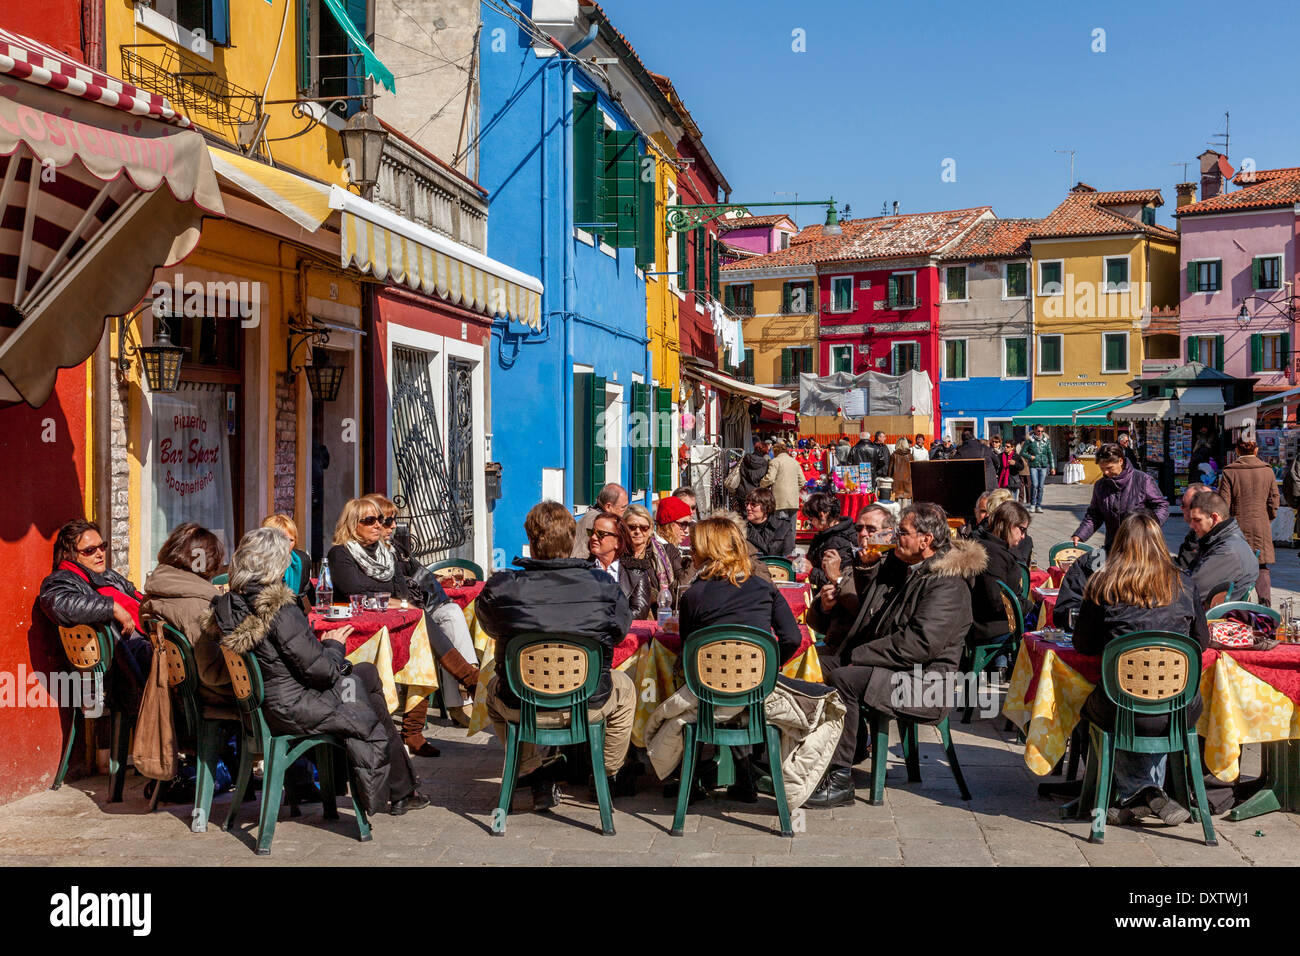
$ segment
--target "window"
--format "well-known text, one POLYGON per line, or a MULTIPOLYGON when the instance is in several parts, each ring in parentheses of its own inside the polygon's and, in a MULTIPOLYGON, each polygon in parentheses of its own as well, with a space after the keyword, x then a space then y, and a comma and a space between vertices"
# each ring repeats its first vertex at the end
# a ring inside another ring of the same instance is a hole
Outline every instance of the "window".
POLYGON ((915 273, 896 273, 889 276, 888 285, 888 308, 893 309, 907 309, 916 308, 919 304, 916 299, 915 273))
POLYGON ((831 372, 842 372, 853 373, 852 346, 848 345, 839 345, 830 347, 831 372))
POLYGON ((964 265, 959 267, 948 267, 945 271, 946 280, 945 285, 945 297, 947 301, 964 301, 967 297, 967 269, 964 265))
POLYGON ((1210 292, 1222 290, 1222 260, 1193 260, 1188 262, 1187 271, 1187 292, 1210 292))
POLYGON ((1063 370, 1063 335, 1038 335, 1038 374, 1061 374, 1063 370))
POLYGON ((851 312, 853 308, 853 276, 837 276, 831 278, 831 312, 851 312))
POLYGON ((943 378, 947 380, 964 380, 968 378, 967 369, 967 339, 949 339, 944 341, 944 355, 943 378))
POLYGON ((781 354, 782 368, 781 374, 782 376, 781 385, 798 385, 800 373, 813 373, 813 352, 812 347, 792 347, 783 349, 781 354))
MULTIPOLYGON (((300 89, 313 96, 324 98, 358 96, 365 93, 365 67, 361 56, 332 11, 322 0, 303 0, 299 4, 299 52, 298 81, 300 89)), ((344 12, 363 36, 367 34, 367 3, 363 0, 342 0, 344 12)), ((339 115, 349 117, 360 109, 360 99, 346 101, 334 109, 339 115)))
POLYGON ((1128 352, 1129 334, 1125 332, 1107 332, 1102 334, 1103 342, 1102 373, 1120 373, 1128 371, 1128 352))
MULTIPOLYGON (((151 7, 161 16, 192 33, 196 40, 200 37, 208 39, 215 45, 229 45, 229 0, 154 0, 151 7)), ((365 14, 363 6, 361 15, 364 23, 365 14)))
POLYGON ((785 232, 780 233, 779 249, 782 250, 789 248, 790 240, 790 234, 785 232))
MULTIPOLYGON (((635 250, 635 265, 644 269, 654 261, 656 168, 653 157, 640 154, 638 132, 614 129, 599 107, 597 93, 574 90, 572 121, 573 135, 574 227, 600 236, 601 241, 614 249, 631 248, 635 250)), ((705 276, 697 261, 696 282, 700 282, 705 276)), ((366 4, 361 0, 347 0, 352 3, 366 4)), ((679 244, 678 263, 682 263, 679 244)))
POLYGON ((743 381, 750 383, 754 383, 754 350, 747 347, 744 351, 744 359, 741 367, 739 371, 739 378, 743 381))
POLYGON ((742 316, 752 316, 754 312, 753 294, 754 290, 752 284, 727 285, 724 290, 724 304, 729 312, 742 316))
POLYGON ((782 313, 799 315, 812 313, 816 311, 814 301, 814 289, 812 281, 803 280, 795 282, 785 282, 783 288, 782 313))
POLYGON ((1008 299, 1015 298, 1025 298, 1027 294, 1027 263, 1018 262, 1005 265, 1003 297, 1008 299))
POLYGON ((1028 377, 1028 364, 1027 359, 1028 339, 1024 337, 1005 337, 1003 341, 1003 364, 1002 371, 1004 379, 1024 379, 1028 377))
POLYGON ((1251 372, 1279 372, 1286 369, 1289 358, 1289 345, 1290 335, 1286 333, 1259 333, 1251 336, 1251 372))
MULTIPOLYGON (((681 260, 679 253, 679 242, 670 236, 666 242, 668 262, 667 267, 669 287, 675 292, 679 292, 679 286, 684 284, 679 276, 679 270, 683 266, 678 264, 681 260)), ((675 185, 669 179, 665 184, 665 202, 667 206, 677 205, 677 195, 675 185)))
POLYGON ((1147 206, 1143 208, 1141 212, 1141 222, 1146 225, 1155 225, 1155 208, 1147 206))
POLYGON ((1039 262, 1039 294, 1047 296, 1064 295, 1063 274, 1064 260, 1045 260, 1039 262))
POLYGON ((1117 257, 1106 257, 1104 261, 1105 279, 1105 292, 1126 292, 1129 288, 1129 256, 1119 256, 1117 257))
POLYGON ((1255 257, 1252 263, 1252 288, 1258 290, 1273 290, 1281 287, 1281 271, 1282 261, 1281 256, 1255 257))
POLYGON ((1223 369, 1224 347, 1224 335, 1212 335, 1210 336, 1192 336, 1187 339, 1187 362, 1198 362, 1220 371, 1223 369))
POLYGON ((892 363, 891 375, 899 375, 909 371, 920 371, 920 352, 918 342, 901 342, 894 344, 891 351, 892 363))

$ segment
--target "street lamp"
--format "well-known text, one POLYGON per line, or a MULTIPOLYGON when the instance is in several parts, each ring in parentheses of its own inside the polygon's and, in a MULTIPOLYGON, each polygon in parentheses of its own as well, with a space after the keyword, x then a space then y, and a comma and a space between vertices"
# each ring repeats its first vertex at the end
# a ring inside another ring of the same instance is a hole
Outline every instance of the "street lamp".
POLYGON ((130 316, 125 316, 119 321, 119 344, 118 369, 122 374, 130 370, 130 355, 139 354, 145 378, 151 392, 176 392, 179 387, 182 361, 187 350, 172 343, 164 320, 162 320, 153 345, 135 347, 127 344, 126 337, 130 322, 130 316))
POLYGON ((835 203, 832 196, 827 209, 827 214, 823 230, 823 235, 834 236, 838 236, 842 234, 842 229, 839 223, 835 203))
POLYGON ((732 222, 743 222, 743 218, 752 215, 749 208, 766 207, 824 206, 828 209, 823 229, 824 235, 835 236, 843 234, 833 196, 829 200, 785 202, 758 202, 754 203, 736 202, 705 204, 675 204, 667 206, 665 220, 668 232, 690 231, 729 214, 734 214, 738 217, 732 222))
POLYGON ((1236 316, 1239 326, 1243 329, 1247 328, 1253 317, 1250 312, 1247 303, 1253 300, 1268 306, 1277 314, 1287 318, 1289 322, 1294 323, 1297 311, 1296 298, 1291 292, 1291 283, 1285 281, 1283 285, 1287 293, 1285 300, 1285 307, 1267 297, 1258 295, 1250 295, 1243 298, 1240 310, 1236 316))
POLYGON ((357 186, 364 199, 377 182, 380 166, 381 157, 388 133, 370 110, 360 110, 349 119, 340 133, 351 183, 357 186))

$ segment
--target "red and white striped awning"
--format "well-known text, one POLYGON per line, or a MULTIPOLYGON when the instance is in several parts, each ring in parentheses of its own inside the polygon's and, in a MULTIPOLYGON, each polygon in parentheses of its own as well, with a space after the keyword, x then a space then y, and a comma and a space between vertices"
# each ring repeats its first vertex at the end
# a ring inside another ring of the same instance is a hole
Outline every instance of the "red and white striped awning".
POLYGON ((34 39, 0 29, 0 74, 11 76, 38 85, 49 87, 138 116, 146 116, 186 128, 191 126, 190 120, 175 111, 165 97, 141 90, 121 80, 77 62, 34 39))

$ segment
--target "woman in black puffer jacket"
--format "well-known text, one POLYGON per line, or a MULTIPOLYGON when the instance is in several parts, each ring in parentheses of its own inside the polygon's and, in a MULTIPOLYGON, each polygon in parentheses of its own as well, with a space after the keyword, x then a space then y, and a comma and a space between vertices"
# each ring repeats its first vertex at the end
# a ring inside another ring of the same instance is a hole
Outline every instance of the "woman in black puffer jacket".
POLYGON ((1023 537, 1031 519, 1027 510, 1017 502, 1007 500, 989 517, 987 527, 977 527, 971 539, 987 553, 988 561, 986 569, 975 578, 972 587, 972 611, 973 623, 967 635, 967 646, 996 644, 1009 633, 1010 627, 999 583, 1004 584, 1016 595, 1020 586, 1020 568, 1014 549, 1023 537))
POLYGON ((356 798, 367 813, 389 812, 398 815, 428 806, 428 800, 417 792, 414 772, 388 712, 377 671, 372 663, 353 665, 346 660, 344 641, 352 629, 345 627, 329 632, 324 640, 318 639, 283 578, 290 562, 291 544, 286 534, 274 528, 263 528, 247 533, 231 559, 230 592, 214 599, 202 627, 216 633, 225 649, 256 656, 264 686, 263 710, 272 732, 282 734, 332 733, 342 738, 355 776, 356 798))

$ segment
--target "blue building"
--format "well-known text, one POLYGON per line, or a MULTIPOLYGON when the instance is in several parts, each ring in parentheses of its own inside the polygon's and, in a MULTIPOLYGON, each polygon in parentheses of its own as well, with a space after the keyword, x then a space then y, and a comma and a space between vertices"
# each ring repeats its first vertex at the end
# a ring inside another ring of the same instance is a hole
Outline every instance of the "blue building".
POLYGON ((939 403, 934 422, 939 435, 948 434, 959 444, 962 430, 970 428, 978 439, 1000 434, 1007 439, 1014 438, 1013 418, 1030 403, 1032 360, 1032 291, 1029 285, 1030 259, 1027 235, 1039 220, 1027 219, 993 219, 980 222, 940 256, 941 303, 939 308, 941 348, 939 403))
MULTIPOLYGON (((541 279, 544 286, 540 330, 500 319, 494 324, 491 361, 492 457, 503 465, 502 495, 493 512, 495 563, 509 563, 526 545, 522 524, 529 509, 543 499, 557 500, 580 512, 605 482, 616 481, 630 489, 632 501, 650 504, 650 450, 645 439, 655 402, 647 340, 645 267, 653 260, 654 163, 642 164, 648 146, 624 107, 608 96, 593 67, 575 62, 579 50, 583 58, 619 56, 575 3, 547 5, 568 11, 541 25, 567 50, 539 41, 489 6, 482 8, 480 181, 490 195, 488 255, 541 279), (648 199, 644 169, 649 165, 648 199)), ((636 102, 636 90, 624 90, 623 100, 636 102)), ((613 82, 619 66, 606 66, 613 82)))

